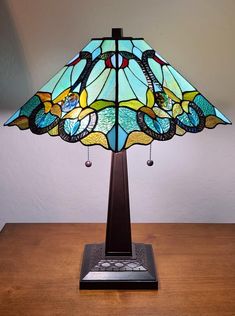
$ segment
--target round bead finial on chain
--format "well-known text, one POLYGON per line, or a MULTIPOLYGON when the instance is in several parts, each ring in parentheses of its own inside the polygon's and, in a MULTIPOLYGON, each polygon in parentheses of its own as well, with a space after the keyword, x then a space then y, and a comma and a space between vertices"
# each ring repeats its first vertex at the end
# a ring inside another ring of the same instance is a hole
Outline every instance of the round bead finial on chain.
POLYGON ((85 163, 86 168, 87 167, 91 167, 92 166, 92 162, 90 160, 90 156, 89 147, 87 147, 87 161, 85 163))
POLYGON ((152 143, 151 142, 150 147, 149 151, 150 149, 149 154, 149 160, 147 160, 147 165, 149 166, 153 166, 154 162, 151 157, 152 155, 152 143))

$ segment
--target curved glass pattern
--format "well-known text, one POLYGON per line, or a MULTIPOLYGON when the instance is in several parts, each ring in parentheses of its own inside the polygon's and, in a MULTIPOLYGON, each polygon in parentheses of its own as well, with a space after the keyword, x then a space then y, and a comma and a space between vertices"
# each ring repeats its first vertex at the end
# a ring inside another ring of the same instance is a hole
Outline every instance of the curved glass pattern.
POLYGON ((29 129, 36 134, 47 133, 52 136, 59 136, 64 140, 70 142, 80 142, 86 145, 100 145, 107 149, 114 151, 120 151, 135 144, 148 144, 155 140, 165 141, 176 135, 181 136, 187 132, 194 133, 200 132, 205 128, 213 128, 218 124, 228 124, 232 123, 180 74, 142 39, 123 38, 119 40, 106 38, 91 40, 85 48, 69 62, 4 124, 10 126, 16 125, 21 129, 29 129))

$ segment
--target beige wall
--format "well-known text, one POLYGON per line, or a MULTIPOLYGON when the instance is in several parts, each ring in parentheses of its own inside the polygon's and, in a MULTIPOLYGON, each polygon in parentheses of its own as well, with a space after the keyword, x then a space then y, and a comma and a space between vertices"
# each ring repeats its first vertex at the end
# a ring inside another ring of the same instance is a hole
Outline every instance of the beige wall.
MULTIPOLYGON (((234 16, 235 8, 235 0, 164 0, 121 0, 117 1, 95 0, 80 1, 76 0, 0 0, 0 55, 1 61, 0 84, 0 93, 1 125, 12 112, 18 108, 65 63, 82 48, 91 37, 109 36, 112 27, 123 27, 125 36, 142 36, 165 58, 193 83, 208 99, 231 119, 235 120, 234 98, 235 44, 234 38, 235 28, 234 16)), ((153 149, 155 164, 153 168, 146 167, 145 162, 148 156, 148 148, 136 146, 129 150, 129 165, 132 217, 134 221, 154 221, 175 222, 179 221, 210 222, 235 222, 235 167, 234 126, 220 126, 213 130, 208 130, 196 135, 186 135, 164 143, 154 142, 153 149)), ((109 152, 96 148, 91 150, 95 167, 88 170, 82 166, 86 155, 86 149, 78 144, 66 144, 60 140, 45 136, 37 137, 28 131, 22 132, 15 128, 0 128, 1 163, 0 170, 1 179, 0 222, 15 221, 104 221, 106 217, 107 193, 109 170, 109 152)))

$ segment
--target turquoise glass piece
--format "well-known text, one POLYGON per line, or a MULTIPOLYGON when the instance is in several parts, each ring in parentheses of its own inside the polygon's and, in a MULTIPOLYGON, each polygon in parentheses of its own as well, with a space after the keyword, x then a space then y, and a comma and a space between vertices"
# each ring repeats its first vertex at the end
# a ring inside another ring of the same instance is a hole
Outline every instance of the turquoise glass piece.
POLYGON ((87 62, 85 61, 87 60, 82 60, 76 64, 73 69, 71 73, 71 84, 73 85, 77 80, 80 76, 85 67, 87 62))
POLYGON ((187 132, 192 133, 200 132, 205 128, 213 128, 218 124, 232 124, 229 120, 217 109, 190 83, 184 77, 147 43, 142 39, 128 38, 117 39, 111 38, 93 39, 40 89, 37 93, 9 118, 5 125, 11 126, 15 125, 22 129, 29 129, 36 134, 48 133, 53 136, 60 136, 64 141, 75 142, 81 141, 86 146, 98 144, 107 149, 118 152, 135 144, 150 144, 153 140, 164 141, 169 139, 176 135, 182 135, 187 132))
POLYGON ((50 125, 55 121, 56 117, 57 116, 55 116, 50 113, 45 114, 43 109, 40 109, 36 115, 35 117, 35 121, 36 125, 40 128, 44 128, 50 125))

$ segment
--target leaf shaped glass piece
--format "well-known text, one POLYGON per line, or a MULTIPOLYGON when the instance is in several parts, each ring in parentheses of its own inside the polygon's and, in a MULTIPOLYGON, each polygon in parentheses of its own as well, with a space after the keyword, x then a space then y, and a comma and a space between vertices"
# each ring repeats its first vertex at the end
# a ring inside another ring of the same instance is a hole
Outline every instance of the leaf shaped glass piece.
POLYGON ((120 151, 135 144, 148 144, 155 140, 165 141, 170 139, 175 135, 181 136, 187 132, 194 133, 202 131, 205 127, 212 128, 219 124, 228 124, 232 123, 164 59, 147 44, 143 39, 125 38, 118 39, 108 38, 91 40, 78 55, 77 55, 68 63, 4 124, 10 126, 16 125, 21 129, 29 129, 36 134, 47 133, 52 136, 60 136, 64 141, 75 142, 79 141, 85 145, 100 145, 113 151, 120 151))

